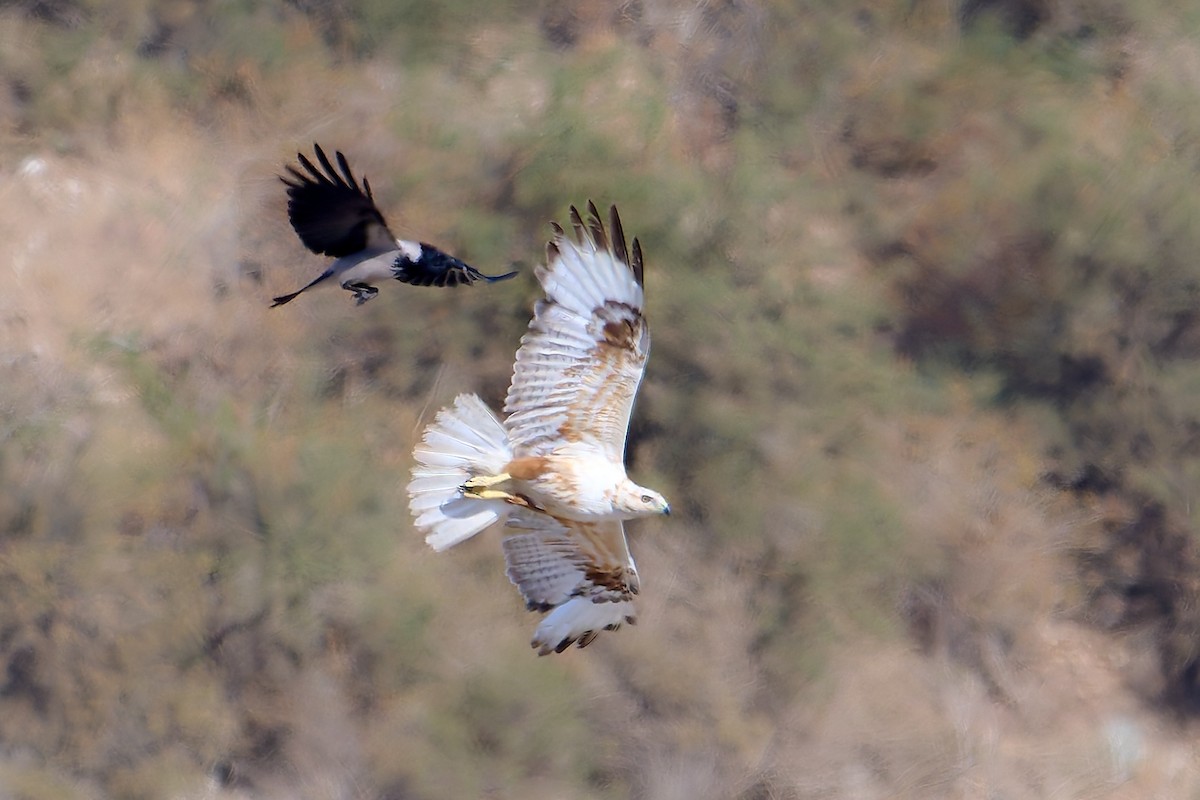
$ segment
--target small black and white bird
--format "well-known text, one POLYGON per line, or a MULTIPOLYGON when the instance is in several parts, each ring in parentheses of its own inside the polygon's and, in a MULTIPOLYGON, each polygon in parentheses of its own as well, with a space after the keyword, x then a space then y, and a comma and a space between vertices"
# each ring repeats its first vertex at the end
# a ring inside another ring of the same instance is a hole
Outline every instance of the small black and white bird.
POLYGON ((490 283, 514 277, 516 271, 496 276, 486 275, 462 261, 426 243, 398 239, 388 228, 385 219, 375 204, 369 182, 364 177, 361 188, 341 151, 335 153, 340 175, 319 145, 313 144, 320 169, 302 153, 297 154, 303 172, 291 165, 286 166, 289 176, 279 176, 288 188, 288 215, 292 226, 305 246, 314 253, 335 257, 334 262, 318 277, 297 291, 274 298, 273 307, 287 303, 303 292, 333 278, 354 295, 359 306, 379 292, 373 283, 389 279, 420 286, 451 287, 483 280, 490 283))

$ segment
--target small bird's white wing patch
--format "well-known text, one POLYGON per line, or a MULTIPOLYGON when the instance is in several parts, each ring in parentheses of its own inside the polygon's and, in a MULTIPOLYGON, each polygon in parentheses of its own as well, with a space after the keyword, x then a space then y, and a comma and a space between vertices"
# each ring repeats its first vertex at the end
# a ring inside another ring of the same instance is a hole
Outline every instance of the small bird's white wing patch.
POLYGON ((610 211, 610 231, 606 231, 591 203, 587 227, 572 207, 573 238, 556 226, 556 237, 547 247, 547 265, 535 271, 547 297, 536 305, 535 315, 517 353, 512 382, 505 402, 506 426, 516 455, 544 455, 565 441, 594 443, 614 462, 622 462, 630 415, 649 352, 649 332, 643 314, 640 247, 635 239, 631 258, 615 208, 610 211))
POLYGON ((614 630, 622 624, 636 622, 632 601, 639 588, 637 571, 629 551, 621 522, 586 523, 556 518, 534 510, 520 510, 507 520, 503 548, 508 566, 507 575, 520 590, 530 610, 550 612, 537 628, 531 645, 542 655, 562 651, 574 643, 585 647, 603 630, 614 630))

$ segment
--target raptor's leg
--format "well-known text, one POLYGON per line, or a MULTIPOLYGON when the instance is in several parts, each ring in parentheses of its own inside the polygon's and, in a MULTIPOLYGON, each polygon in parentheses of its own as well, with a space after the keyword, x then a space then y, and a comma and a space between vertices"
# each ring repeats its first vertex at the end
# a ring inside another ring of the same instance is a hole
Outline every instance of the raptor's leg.
POLYGON ((464 497, 472 497, 483 500, 500 500, 513 505, 536 510, 543 511, 533 500, 523 494, 513 494, 500 490, 492 489, 470 488, 463 487, 464 497))
POLYGON ((522 497, 500 490, 469 487, 463 486, 463 496, 486 500, 501 500, 514 504, 527 506, 530 504, 522 497))
POLYGON ((501 473, 496 475, 483 475, 475 476, 466 481, 463 485, 464 490, 482 489, 488 487, 497 485, 506 481, 510 480, 511 476, 507 473, 501 473))
POLYGON ((500 489, 489 488, 501 484, 510 479, 511 476, 506 473, 502 473, 498 475, 483 475, 472 477, 463 484, 461 488, 464 495, 481 499, 498 499, 513 502, 517 496, 500 489))

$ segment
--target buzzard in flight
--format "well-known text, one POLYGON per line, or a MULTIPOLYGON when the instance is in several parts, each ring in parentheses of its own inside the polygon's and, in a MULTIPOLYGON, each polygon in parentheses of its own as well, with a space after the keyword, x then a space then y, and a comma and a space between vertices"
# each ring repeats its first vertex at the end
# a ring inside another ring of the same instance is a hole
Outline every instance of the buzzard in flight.
POLYGON ((643 311, 643 256, 637 239, 629 250, 615 206, 610 210, 607 232, 593 203, 586 223, 572 206, 570 235, 555 223, 545 265, 535 271, 544 292, 519 348, 502 420, 476 395, 462 395, 436 416, 414 453, 416 463, 408 489, 415 524, 436 551, 448 548, 503 520, 508 578, 519 588, 529 609, 548 613, 537 628, 531 644, 542 655, 589 643, 601 632, 635 621, 633 598, 639 590, 638 573, 627 544, 622 520, 670 512, 663 495, 633 483, 626 474, 624 452, 630 415, 649 352, 650 337, 643 311))

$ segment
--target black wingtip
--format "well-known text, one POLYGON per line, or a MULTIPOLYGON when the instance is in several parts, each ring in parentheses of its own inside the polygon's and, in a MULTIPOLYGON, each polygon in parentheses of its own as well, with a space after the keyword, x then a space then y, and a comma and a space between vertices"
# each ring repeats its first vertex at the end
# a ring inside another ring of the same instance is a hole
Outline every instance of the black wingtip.
POLYGON ((609 207, 609 219, 611 250, 614 256, 621 262, 632 267, 626 242, 626 238, 617 208, 615 204, 609 207))
MULTIPOLYGON (((587 238, 599 248, 608 250, 615 258, 628 266, 633 273, 638 284, 643 286, 644 270, 643 256, 640 242, 635 238, 629 248, 616 205, 610 205, 607 231, 598 208, 592 200, 588 200, 586 207, 588 215, 586 222, 575 206, 570 206, 569 217, 576 242, 583 244, 587 238)), ((567 238, 564 227, 554 221, 550 221, 554 236, 546 245, 546 264, 552 263, 559 254, 558 242, 567 238)))
POLYGON ((642 249, 639 241, 635 236, 632 246, 632 256, 630 266, 632 269, 636 280, 639 285, 644 286, 644 265, 642 249))
MULTIPOLYGON (((314 143, 314 149, 319 162, 324 170, 325 174, 336 180, 339 177, 332 163, 322 148, 318 144, 314 143)), ((337 155, 341 155, 338 151, 337 155)))
POLYGON ((588 220, 587 222, 589 234, 592 241, 599 249, 606 250, 610 250, 608 237, 598 210, 594 202, 590 198, 587 203, 588 215, 588 220))
POLYGON ((297 152, 295 165, 288 164, 280 178, 287 188, 289 222, 308 250, 319 254, 338 257, 359 253, 380 236, 376 226, 382 228, 387 239, 393 238, 381 213, 375 205, 368 180, 356 178, 345 155, 339 150, 333 150, 333 159, 318 143, 314 143, 311 157, 302 152, 297 152))
POLYGON ((569 210, 570 222, 573 228, 576 242, 583 242, 586 228, 578 210, 573 204, 569 210))

